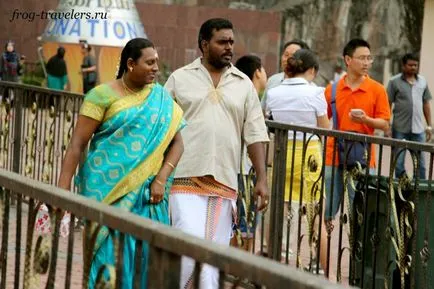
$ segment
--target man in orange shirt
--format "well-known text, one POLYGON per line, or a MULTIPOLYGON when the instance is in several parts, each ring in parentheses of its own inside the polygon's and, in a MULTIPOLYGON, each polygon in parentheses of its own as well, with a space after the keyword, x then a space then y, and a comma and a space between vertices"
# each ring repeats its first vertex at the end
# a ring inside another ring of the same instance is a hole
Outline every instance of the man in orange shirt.
MULTIPOLYGON (((368 75, 368 71, 373 62, 370 50, 370 46, 365 40, 359 39, 352 39, 345 47, 343 53, 344 60, 347 67, 347 75, 341 78, 336 87, 335 101, 337 117, 337 127, 333 129, 344 131, 350 131, 369 135, 373 135, 376 128, 384 131, 388 130, 391 113, 387 94, 385 88, 379 83, 372 79, 368 75)), ((326 197, 325 202, 325 214, 324 219, 326 223, 330 224, 336 215, 342 202, 344 189, 343 180, 343 168, 338 166, 339 162, 337 153, 334 164, 333 162, 334 140, 330 137, 327 142, 326 155, 325 180, 326 197), (332 174, 334 174, 333 194, 332 195, 331 188, 332 174)), ((323 229, 321 240, 321 265, 325 270, 327 265, 326 261, 327 255, 327 235, 323 229)), ((328 105, 328 114, 329 118, 333 118, 332 106, 331 102, 332 98, 332 85, 328 85, 325 91, 325 94, 328 105)), ((372 147, 369 167, 371 173, 375 173, 375 152, 372 147)), ((351 204, 353 200, 355 192, 348 185, 348 190, 351 204)), ((335 274, 329 272, 329 280, 335 274)))

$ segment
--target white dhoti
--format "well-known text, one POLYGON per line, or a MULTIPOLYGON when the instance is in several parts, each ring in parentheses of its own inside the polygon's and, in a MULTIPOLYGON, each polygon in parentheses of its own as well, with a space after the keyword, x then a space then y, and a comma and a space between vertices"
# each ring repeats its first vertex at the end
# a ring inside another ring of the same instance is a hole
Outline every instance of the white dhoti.
MULTIPOLYGON (((172 226, 197 237, 215 242, 220 244, 229 246, 232 230, 232 223, 233 201, 219 197, 190 194, 171 194, 170 199, 170 210, 172 222, 172 226)), ((219 278, 219 273, 218 269, 207 264, 203 264, 200 274, 200 289, 211 289, 218 288, 219 278)), ((181 270, 181 277, 180 288, 184 289, 191 288, 194 279, 193 274, 195 263, 193 259, 186 257, 182 257, 181 270)))

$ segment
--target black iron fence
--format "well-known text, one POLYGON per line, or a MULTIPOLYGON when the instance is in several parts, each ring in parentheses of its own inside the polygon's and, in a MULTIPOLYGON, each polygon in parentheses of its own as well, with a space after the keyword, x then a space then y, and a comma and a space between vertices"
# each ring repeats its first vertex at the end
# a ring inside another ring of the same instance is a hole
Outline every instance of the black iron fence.
POLYGON ((267 259, 250 254, 237 249, 219 246, 186 234, 171 227, 156 223, 133 214, 57 188, 0 168, 1 236, 0 265, 1 269, 0 288, 88 288, 88 277, 90 273, 90 262, 95 243, 95 237, 99 230, 94 230, 91 225, 108 227, 114 243, 115 264, 103 264, 99 271, 101 277, 106 273, 106 278, 98 278, 96 288, 122 288, 123 276, 122 271, 124 259, 123 250, 126 235, 135 236, 137 249, 134 257, 135 267, 133 278, 135 288, 179 288, 181 257, 186 256, 196 260, 193 288, 199 288, 200 269, 203 264, 208 264, 217 268, 220 272, 219 288, 235 288, 227 275, 244 280, 247 288, 301 288, 312 289, 343 288, 332 284, 323 278, 313 277, 308 274, 267 259), (66 210, 73 216, 78 216, 86 220, 85 234, 74 232, 72 222, 68 226, 69 235, 62 237, 62 220, 66 210), (52 233, 38 233, 36 219, 42 203, 48 206, 52 233), (141 249, 148 245, 148 270, 142 268, 141 249), (146 287, 140 283, 143 275, 147 276, 146 287), (11 207, 12 195, 17 200, 16 205, 11 207))
POLYGON ((27 85, 0 81, 0 168, 10 170, 40 181, 55 185, 59 176, 62 160, 71 136, 83 98, 83 95, 53 90, 27 85))
MULTIPOLYGON (((328 130, 286 125, 274 122, 266 122, 274 131, 274 144, 270 170, 271 207, 258 221, 249 211, 245 217, 247 225, 253 227, 259 222, 250 250, 301 270, 316 274, 323 274, 335 281, 364 288, 429 288, 433 281, 434 261, 430 256, 434 249, 434 230, 430 230, 430 221, 434 220, 434 212, 431 208, 434 145, 430 145, 328 130), (369 164, 373 157, 376 163, 375 170, 369 170, 361 166, 349 167, 347 161, 342 169, 326 166, 325 160, 330 153, 336 159, 337 146, 327 147, 325 143, 334 138, 344 139, 345 158, 362 142, 365 160, 369 164), (398 156, 402 156, 407 151, 407 174, 395 177, 398 156), (325 208, 334 202, 341 202, 333 221, 324 221, 325 208), (425 158, 428 179, 421 180, 418 174, 421 157, 425 158), (339 177, 344 185, 335 183, 339 177)), ((0 81, 0 168, 51 185, 56 185, 63 157, 78 115, 83 96, 75 94, 0 81)), ((3 262, 9 261, 11 241, 15 252, 13 274, 9 274, 10 262, 3 266, 0 288, 19 288, 21 286, 9 287, 6 277, 15 279, 17 285, 24 275, 17 274, 22 268, 23 249, 21 239, 26 240, 26 257, 31 259, 25 268, 33 267, 36 275, 51 281, 62 279, 66 288, 70 288, 77 272, 72 269, 73 260, 77 259, 85 267, 74 238, 81 242, 82 236, 70 231, 68 242, 59 237, 59 228, 50 235, 51 247, 43 237, 37 244, 34 228, 39 201, 47 203, 50 209, 68 210, 76 216, 95 221, 98 215, 98 222, 117 230, 124 214, 105 215, 105 211, 92 211, 90 203, 82 204, 80 198, 68 203, 73 196, 48 195, 48 191, 57 192, 53 187, 44 192, 33 189, 43 185, 9 175, 0 179, 0 184, 8 190, 2 190, 2 252, 0 258, 3 262), (64 278, 57 278, 55 271, 65 267, 64 278), (57 262, 49 258, 56 258, 65 264, 54 269, 57 262), (51 271, 40 265, 46 261, 51 271), (10 230, 12 223, 16 230, 10 230), (61 198, 60 202, 52 202, 61 198)), ((202 263, 210 262, 226 272, 272 288, 283 288, 278 283, 264 283, 265 275, 255 266, 264 261, 243 255, 235 262, 234 268, 227 270, 228 263, 220 263, 197 255, 189 244, 191 252, 166 248, 169 255, 190 255, 202 263), (250 273, 240 272, 239 268, 252 269, 250 273), (252 264, 239 263, 240 259, 252 264)), ((137 236, 152 243, 152 235, 149 227, 134 232, 137 236)), ((129 233, 139 229, 134 222, 120 232, 129 233)), ((290 274, 297 277, 289 267, 287 272, 277 279, 290 274)), ((248 197, 247 212, 252 202, 248 197)), ((305 285, 310 279, 302 276, 305 285)), ((322 286, 302 288, 327 288, 322 286)), ((23 280, 35 280, 29 276, 23 280)), ((249 193, 253 186, 247 186, 249 193)), ((61 218, 56 218, 58 226, 61 218)))
POLYGON ((344 132, 295 126, 269 121, 266 125, 274 130, 274 145, 270 171, 272 194, 270 211, 264 215, 255 242, 255 253, 267 254, 271 258, 315 274, 324 274, 334 281, 365 288, 432 288, 434 269, 434 261, 430 254, 434 251, 434 230, 430 228, 434 218, 434 211, 431 207, 434 149, 433 145, 344 132), (350 167, 351 154, 363 147, 362 159, 350 167), (405 173, 396 175, 398 161, 406 152, 405 173), (339 160, 339 146, 335 139, 341 140, 344 163, 340 166, 329 166, 339 160), (422 157, 426 166, 425 179, 419 174, 422 157), (375 162, 375 168, 369 167, 373 158, 375 162))
MULTIPOLYGON (((337 288, 321 278, 308 278, 307 274, 272 261, 230 248, 223 248, 189 236, 167 226, 156 224, 133 215, 56 188, 62 160, 76 122, 83 96, 75 94, 8 82, 0 82, 0 215, 1 221, 0 288, 86 288, 90 271, 90 262, 97 232, 94 227, 108 228, 115 241, 116 264, 112 267, 107 264, 101 267, 100 275, 110 276, 108 283, 103 277, 98 279, 99 288, 121 288, 122 281, 123 245, 127 234, 137 238, 137 248, 149 247, 149 268, 147 272, 137 265, 134 275, 134 288, 144 288, 140 276, 147 275, 147 288, 178 288, 181 256, 187 256, 196 260, 194 283, 197 289, 201 264, 209 264, 220 269, 220 288, 235 288, 237 283, 249 288, 325 288, 337 288), (75 218, 85 219, 85 230, 76 230, 75 218)), ((141 264, 139 254, 135 255, 135 264, 141 264)))

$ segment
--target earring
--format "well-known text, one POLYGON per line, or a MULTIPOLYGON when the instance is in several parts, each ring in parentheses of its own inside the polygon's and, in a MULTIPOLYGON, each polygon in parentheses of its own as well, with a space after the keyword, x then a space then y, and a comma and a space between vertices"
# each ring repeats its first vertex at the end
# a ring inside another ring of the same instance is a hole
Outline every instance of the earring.
POLYGON ((130 66, 130 72, 134 71, 133 70, 132 66, 131 68, 130 66))

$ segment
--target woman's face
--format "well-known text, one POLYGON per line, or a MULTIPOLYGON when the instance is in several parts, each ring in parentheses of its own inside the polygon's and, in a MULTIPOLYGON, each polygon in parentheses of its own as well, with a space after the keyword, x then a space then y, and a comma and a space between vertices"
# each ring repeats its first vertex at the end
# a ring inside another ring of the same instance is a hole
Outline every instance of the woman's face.
POLYGON ((7 46, 7 51, 9 52, 13 52, 14 50, 14 45, 12 43, 8 43, 7 46))
POLYGON ((157 76, 159 70, 158 63, 158 55, 155 49, 151 47, 147 48, 141 50, 142 54, 140 58, 135 62, 131 62, 131 65, 129 65, 129 69, 132 66, 133 70, 129 70, 129 75, 133 81, 142 84, 149 84, 154 82, 157 76))

